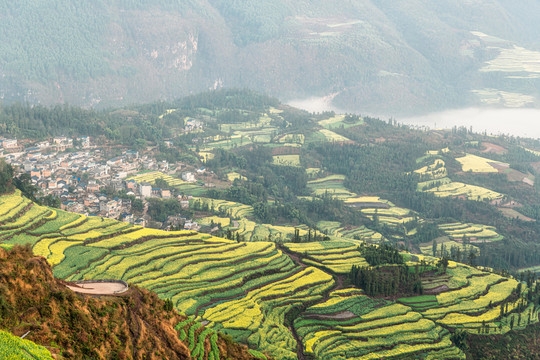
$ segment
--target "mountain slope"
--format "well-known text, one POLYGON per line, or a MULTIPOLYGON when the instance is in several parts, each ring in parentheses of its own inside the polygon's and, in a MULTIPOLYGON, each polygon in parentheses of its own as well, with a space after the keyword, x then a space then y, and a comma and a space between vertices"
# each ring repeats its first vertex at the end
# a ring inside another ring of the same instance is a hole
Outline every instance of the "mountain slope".
MULTIPOLYGON (((165 302, 149 291, 132 286, 127 294, 121 296, 93 297, 76 294, 65 286, 65 282, 54 278, 49 264, 41 257, 34 257, 30 247, 15 246, 9 251, 0 248, 0 328, 9 330, 19 336, 29 331, 27 338, 48 348, 56 358, 75 359, 87 358, 98 359, 191 359, 188 341, 181 341, 175 327, 187 318, 174 311, 166 309, 165 302)), ((224 357, 228 356, 237 359, 252 359, 245 348, 216 337, 216 344, 224 357)), ((205 342, 203 338, 203 355, 210 351, 210 339, 205 342)), ((0 342, 0 355, 3 346, 0 342)))
POLYGON ((2 17, 0 36, 11 40, 0 45, 0 97, 8 101, 24 99, 31 102, 55 103, 64 102, 85 105, 105 105, 174 98, 194 92, 217 87, 247 87, 267 92, 284 100, 314 96, 329 96, 337 107, 348 110, 404 114, 488 102, 509 106, 537 106, 539 43, 534 35, 539 29, 534 17, 540 10, 538 3, 530 1, 517 4, 504 0, 430 2, 425 0, 402 3, 380 0, 365 0, 336 4, 319 1, 241 1, 199 0, 187 2, 141 1, 118 0, 111 2, 97 1, 87 4, 77 4, 64 0, 30 2, 17 5, 7 1, 0 1, 2 17), (501 66, 489 71, 481 71, 487 63, 515 46, 531 51, 522 51, 512 60, 518 68, 511 70, 501 66), (500 38, 497 44, 476 35, 472 31, 500 38), (507 99, 526 96, 519 103, 507 99))

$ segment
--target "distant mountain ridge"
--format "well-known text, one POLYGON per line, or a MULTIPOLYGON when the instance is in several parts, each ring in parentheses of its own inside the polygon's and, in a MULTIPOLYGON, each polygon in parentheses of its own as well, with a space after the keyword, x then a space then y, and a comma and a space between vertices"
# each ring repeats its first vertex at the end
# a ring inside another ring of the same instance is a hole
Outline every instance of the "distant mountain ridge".
POLYGON ((531 0, 515 3, 508 0, 413 1, 361 0, 337 3, 318 1, 248 1, 198 0, 188 1, 137 0, 93 1, 89 3, 74 3, 66 0, 38 1, 19 3, 2 0, 0 4, 0 37, 10 40, 0 43, 0 97, 4 102, 23 101, 34 103, 68 103, 86 106, 103 106, 172 99, 188 94, 219 87, 245 87, 266 92, 283 100, 330 96, 335 107, 345 110, 389 114, 417 114, 435 110, 482 104, 514 107, 539 106, 538 91, 540 83, 540 43, 536 35, 540 30, 535 14, 540 14, 540 4, 531 0))

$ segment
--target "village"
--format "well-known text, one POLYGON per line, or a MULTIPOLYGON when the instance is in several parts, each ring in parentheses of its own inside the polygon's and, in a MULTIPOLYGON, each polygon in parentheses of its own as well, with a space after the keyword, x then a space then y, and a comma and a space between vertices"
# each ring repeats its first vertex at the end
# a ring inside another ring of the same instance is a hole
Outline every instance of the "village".
MULTIPOLYGON (((202 182, 195 177, 206 172, 204 168, 198 169, 180 162, 171 164, 164 160, 158 161, 150 155, 140 155, 139 151, 115 148, 113 153, 107 146, 93 144, 91 138, 86 136, 73 138, 63 137, 54 137, 48 141, 33 142, 29 140, 7 139, 0 138, 0 156, 15 169, 17 175, 28 174, 32 184, 38 189, 37 197, 50 197, 59 200, 59 207, 63 210, 90 216, 107 217, 142 226, 148 226, 153 222, 148 212, 148 198, 176 199, 184 209, 188 209, 190 196, 175 193, 174 188, 157 187, 149 182, 142 182, 129 178, 140 172, 158 172, 173 176, 181 176, 183 181, 191 183, 202 182)), ((198 231, 199 225, 190 219, 180 216, 170 216, 166 223, 156 223, 159 227, 167 230, 182 228, 198 231)))

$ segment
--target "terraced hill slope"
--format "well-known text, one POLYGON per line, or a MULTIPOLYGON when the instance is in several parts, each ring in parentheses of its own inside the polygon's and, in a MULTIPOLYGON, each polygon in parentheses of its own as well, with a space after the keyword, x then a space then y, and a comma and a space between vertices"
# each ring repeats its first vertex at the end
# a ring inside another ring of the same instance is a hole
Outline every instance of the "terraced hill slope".
POLYGON ((49 264, 43 258, 32 255, 31 247, 17 245, 9 250, 0 249, 0 328, 16 335, 0 330, 0 358, 5 359, 80 359, 84 358, 107 359, 209 359, 229 358, 256 359, 249 353, 247 348, 231 342, 199 323, 190 323, 185 315, 180 315, 154 294, 144 289, 132 286, 128 292, 118 296, 94 297, 76 294, 65 286, 66 282, 54 278, 49 264), (188 324, 195 325, 189 337, 182 336, 188 324), (27 337, 24 341, 17 337, 26 333, 27 337))
POLYGON ((331 241, 307 244, 291 244, 282 250, 271 242, 237 242, 190 231, 168 232, 142 228, 110 220, 67 213, 32 204, 17 192, 0 197, 0 238, 3 244, 19 244, 30 243, 35 253, 46 257, 53 266, 53 274, 66 280, 117 278, 156 292, 162 299, 170 299, 176 308, 192 317, 181 321, 171 321, 171 326, 176 326, 181 339, 188 339, 189 346, 185 351, 193 357, 202 358, 202 352, 212 353, 216 350, 214 330, 223 332, 259 351, 265 351, 278 359, 298 359, 311 352, 318 359, 334 359, 337 354, 348 354, 346 358, 362 359, 389 358, 408 356, 442 359, 465 359, 465 354, 452 343, 451 333, 458 329, 475 333, 503 333, 538 322, 538 308, 529 301, 537 291, 513 279, 450 261, 445 274, 432 270, 437 259, 426 256, 403 254, 410 268, 427 274, 421 277, 426 294, 421 296, 384 300, 367 297, 361 289, 349 288, 344 274, 351 265, 366 264, 359 251, 355 254, 354 244, 331 241), (196 321, 201 321, 207 326, 204 330, 196 321))

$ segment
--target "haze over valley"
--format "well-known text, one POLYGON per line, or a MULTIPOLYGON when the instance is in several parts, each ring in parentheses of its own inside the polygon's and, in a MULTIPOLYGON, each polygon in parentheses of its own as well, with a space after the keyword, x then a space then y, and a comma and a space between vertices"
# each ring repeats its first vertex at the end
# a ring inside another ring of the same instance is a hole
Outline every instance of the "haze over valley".
POLYGON ((22 5, 4 0, 0 2, 0 34, 4 40, 0 49, 0 97, 4 102, 21 101, 46 104, 68 103, 85 106, 105 107, 160 100, 172 100, 181 96, 222 87, 251 88, 277 97, 282 101, 331 96, 331 106, 342 111, 393 116, 422 115, 437 111, 483 105, 505 107, 538 107, 540 82, 539 4, 535 1, 484 0, 472 1, 419 1, 398 3, 382 0, 358 0, 350 2, 264 0, 255 2, 243 1, 198 0, 190 2, 167 2, 159 0, 128 1, 93 1, 85 5, 64 0, 26 2, 22 5))

